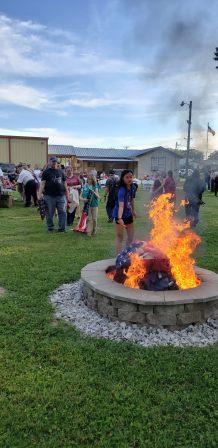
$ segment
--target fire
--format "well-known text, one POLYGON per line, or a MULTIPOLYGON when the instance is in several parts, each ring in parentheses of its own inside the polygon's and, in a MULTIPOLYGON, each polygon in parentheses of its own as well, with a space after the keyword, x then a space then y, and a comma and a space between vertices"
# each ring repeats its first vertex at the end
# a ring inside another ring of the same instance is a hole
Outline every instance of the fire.
POLYGON ((137 253, 132 253, 130 256, 131 264, 128 269, 124 271, 127 278, 126 279, 124 283, 124 285, 132 288, 139 289, 139 281, 144 277, 146 272, 145 265, 143 259, 141 259, 137 253))
POLYGON ((112 271, 111 272, 107 272, 107 274, 106 274, 109 279, 114 280, 115 273, 112 271))
POLYGON ((150 237, 149 241, 133 243, 133 249, 120 254, 121 259, 118 263, 119 269, 114 268, 113 272, 108 272, 106 277, 124 284, 125 286, 137 289, 147 289, 155 287, 160 287, 158 282, 162 282, 163 288, 174 285, 182 290, 197 287, 201 282, 196 276, 194 268, 195 264, 193 253, 201 241, 199 236, 190 229, 190 223, 178 220, 176 215, 182 206, 186 206, 186 201, 181 201, 177 210, 171 194, 162 194, 150 204, 149 215, 153 223, 153 227, 150 233, 150 237), (127 260, 130 260, 130 266, 122 269, 122 257, 124 257, 124 267, 127 260))
POLYGON ((200 280, 196 277, 194 269, 195 260, 192 256, 192 253, 200 242, 200 237, 191 230, 189 223, 177 222, 175 216, 175 206, 173 200, 171 203, 171 194, 162 194, 157 200, 152 202, 149 215, 153 222, 154 226, 151 232, 151 243, 167 256, 170 262, 172 272, 177 284, 180 289, 186 289, 195 287, 200 284, 200 280))

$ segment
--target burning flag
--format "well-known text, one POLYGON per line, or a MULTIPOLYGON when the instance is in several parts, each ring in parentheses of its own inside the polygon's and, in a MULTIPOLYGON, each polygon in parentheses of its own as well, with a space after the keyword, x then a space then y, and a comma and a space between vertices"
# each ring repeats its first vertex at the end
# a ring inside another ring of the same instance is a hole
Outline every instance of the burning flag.
MULTIPOLYGON (((131 288, 153 290, 182 289, 195 288, 201 283, 194 271, 195 261, 192 254, 200 242, 200 237, 190 229, 190 223, 179 221, 176 216, 177 211, 175 207, 175 203, 172 199, 172 195, 169 193, 163 194, 151 203, 149 215, 153 223, 153 227, 150 233, 150 240, 137 242, 126 248, 118 255, 115 267, 111 267, 107 274, 109 278, 131 288)), ((181 201, 180 207, 185 205, 185 201, 181 201)))

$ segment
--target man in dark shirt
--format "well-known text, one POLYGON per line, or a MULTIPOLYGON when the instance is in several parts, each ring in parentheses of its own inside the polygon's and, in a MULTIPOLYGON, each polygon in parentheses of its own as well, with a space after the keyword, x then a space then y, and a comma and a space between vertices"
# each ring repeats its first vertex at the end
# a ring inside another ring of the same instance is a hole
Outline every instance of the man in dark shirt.
POLYGON ((39 200, 41 199, 43 193, 47 211, 46 216, 48 231, 51 232, 54 230, 53 216, 54 218, 55 209, 57 209, 58 215, 59 228, 58 231, 63 232, 65 231, 66 223, 66 208, 68 192, 66 184, 66 180, 62 170, 58 168, 58 162, 56 157, 51 157, 49 161, 50 162, 50 166, 44 170, 42 174, 40 187, 39 194, 39 200))

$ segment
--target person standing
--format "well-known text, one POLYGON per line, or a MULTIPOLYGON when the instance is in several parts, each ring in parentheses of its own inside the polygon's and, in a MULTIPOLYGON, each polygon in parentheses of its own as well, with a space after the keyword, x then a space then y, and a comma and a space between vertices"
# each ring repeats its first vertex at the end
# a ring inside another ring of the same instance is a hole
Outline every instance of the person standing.
POLYGON ((3 180, 4 178, 2 169, 0 167, 0 193, 1 195, 1 191, 3 184, 3 180))
POLYGON ((116 177, 115 178, 115 174, 114 170, 110 170, 109 173, 109 177, 106 182, 106 184, 104 198, 106 202, 106 210, 108 217, 108 221, 109 223, 113 222, 113 211, 115 204, 117 196, 118 190, 118 181, 116 177))
POLYGON ((218 172, 215 172, 214 179, 214 190, 215 196, 217 196, 218 190, 218 172))
POLYGON ((127 233, 127 243, 128 245, 132 243, 134 236, 133 217, 137 217, 136 216, 134 205, 135 192, 135 188, 133 184, 133 174, 132 170, 126 169, 122 171, 119 184, 118 194, 116 199, 115 206, 113 212, 113 216, 115 220, 116 244, 116 250, 118 254, 122 250, 122 246, 124 235, 124 229, 127 233))
MULTIPOLYGON (((31 198, 33 198, 34 204, 36 206, 38 205, 37 190, 37 184, 34 177, 33 173, 28 169, 26 165, 23 165, 20 173, 17 180, 18 185, 23 185, 24 189, 26 202, 25 203, 25 207, 30 207, 31 205, 31 198)), ((21 188, 20 186, 20 190, 21 192, 21 188)))
POLYGON ((100 199, 99 192, 99 188, 96 177, 91 174, 90 174, 87 179, 87 183, 83 186, 81 194, 81 200, 84 202, 89 202, 90 207, 89 208, 87 223, 87 235, 89 236, 96 235, 97 231, 97 221, 98 213, 99 197, 100 199), (92 193, 90 198, 90 192, 92 193))
POLYGON ((198 224, 199 220, 199 211, 200 205, 203 205, 202 196, 205 189, 205 185, 204 181, 200 177, 199 169, 194 170, 192 175, 187 177, 185 181, 183 189, 185 193, 185 198, 187 202, 185 209, 186 217, 187 221, 190 221, 190 227, 194 227, 198 224))
POLYGON ((176 188, 176 184, 174 179, 173 177, 173 173, 170 169, 167 174, 167 177, 165 178, 163 183, 164 193, 169 193, 171 194, 173 199, 175 199, 176 188))
POLYGON ((68 190, 69 197, 69 201, 67 209, 67 225, 69 226, 73 224, 75 217, 76 211, 79 206, 79 194, 81 189, 81 185, 80 180, 73 172, 73 171, 70 165, 66 169, 66 182, 68 190))
POLYGON ((152 189, 151 196, 151 200, 155 200, 156 199, 162 194, 163 194, 163 182, 161 177, 159 173, 157 173, 155 174, 154 183, 152 189))
POLYGON ((59 224, 58 232, 65 232, 66 224, 66 209, 67 201, 69 201, 69 197, 67 188, 66 179, 61 169, 58 168, 58 162, 56 157, 51 157, 49 161, 49 166, 42 174, 40 187, 39 192, 39 200, 41 200, 43 194, 44 195, 44 199, 47 210, 46 214, 46 218, 48 230, 51 233, 54 229, 54 224, 53 220, 56 208, 58 213, 58 226, 59 224))

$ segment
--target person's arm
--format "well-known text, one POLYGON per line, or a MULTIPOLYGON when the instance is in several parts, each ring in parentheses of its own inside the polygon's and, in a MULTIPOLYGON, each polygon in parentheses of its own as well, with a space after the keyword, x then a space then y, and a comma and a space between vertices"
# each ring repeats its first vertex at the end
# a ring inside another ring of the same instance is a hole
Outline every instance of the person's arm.
POLYGON ((42 180, 40 184, 38 195, 38 198, 40 201, 44 192, 45 186, 45 182, 47 181, 43 180, 42 180))
POLYGON ((126 227, 122 218, 123 213, 124 209, 124 202, 119 202, 118 215, 118 224, 122 226, 122 227, 126 227))
POLYGON ((94 195, 99 199, 100 197, 98 187, 96 187, 95 190, 92 190, 94 195))
POLYGON ((66 180, 64 181, 65 193, 67 201, 68 203, 70 201, 69 192, 66 180))
POLYGON ((137 216, 135 210, 135 202, 134 198, 132 198, 131 203, 131 207, 133 216, 136 218, 137 216))

